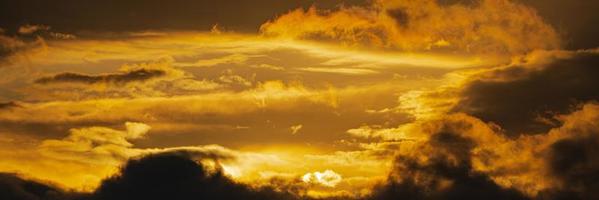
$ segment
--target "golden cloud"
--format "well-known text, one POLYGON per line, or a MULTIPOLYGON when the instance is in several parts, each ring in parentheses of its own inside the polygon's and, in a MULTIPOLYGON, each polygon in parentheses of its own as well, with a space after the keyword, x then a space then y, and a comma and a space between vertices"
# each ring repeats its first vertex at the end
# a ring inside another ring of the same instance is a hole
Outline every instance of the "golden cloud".
POLYGON ((524 53, 537 49, 555 49, 560 47, 560 38, 556 31, 539 16, 534 9, 521 4, 506 0, 486 0, 476 1, 471 4, 462 4, 440 5, 437 0, 414 1, 378 0, 367 6, 358 6, 342 7, 336 10, 318 10, 313 7, 307 10, 299 9, 290 12, 262 25, 261 31, 264 35, 287 38, 325 40, 331 40, 352 45, 356 44, 420 52, 424 51, 475 54, 505 54, 512 55, 524 53))

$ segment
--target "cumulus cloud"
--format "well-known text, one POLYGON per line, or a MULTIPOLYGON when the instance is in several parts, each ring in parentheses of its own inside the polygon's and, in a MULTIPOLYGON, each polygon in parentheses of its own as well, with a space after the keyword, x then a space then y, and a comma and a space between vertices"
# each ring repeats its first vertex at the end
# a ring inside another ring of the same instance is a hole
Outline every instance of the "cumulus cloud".
POLYGON ((466 184, 476 182, 476 186, 487 187, 467 190, 481 191, 498 196, 509 194, 513 197, 537 199, 592 199, 597 197, 593 191, 597 186, 593 173, 597 172, 596 161, 587 155, 595 154, 597 138, 597 104, 596 83, 597 50, 581 50, 577 51, 538 51, 516 58, 511 64, 485 69, 474 69, 447 74, 445 85, 428 90, 417 90, 404 94, 399 98, 400 106, 391 110, 410 113, 415 116, 414 121, 394 128, 373 125, 350 129, 348 133, 357 138, 390 141, 400 141, 399 148, 394 151, 398 156, 388 182, 375 191, 373 198, 396 197, 434 199, 477 197, 477 192, 452 192, 458 189, 474 186, 466 184))
POLYGON ((597 174, 599 171, 598 159, 594 155, 598 152, 599 136, 599 104, 595 103, 585 104, 585 105, 575 112, 561 117, 563 124, 561 127, 553 129, 548 133, 546 143, 543 147, 544 159, 544 164, 547 165, 547 173, 554 182, 554 186, 540 192, 540 196, 549 199, 594 199, 599 197, 596 191, 599 186, 597 179, 597 174))
POLYGON ((493 137, 492 132, 480 132, 483 124, 464 116, 448 116, 448 118, 437 121, 430 121, 422 124, 421 129, 422 137, 411 149, 400 152, 394 163, 393 169, 386 184, 378 187, 372 195, 371 199, 396 199, 400 198, 415 199, 526 199, 525 195, 516 189, 502 186, 494 182, 488 174, 478 172, 473 166, 474 161, 479 155, 479 144, 483 142, 490 143, 490 138, 483 138, 486 133, 493 137))
POLYGON ((265 35, 301 39, 331 40, 349 44, 360 44, 411 51, 421 51, 454 52, 476 54, 508 54, 512 55, 526 52, 537 49, 554 49, 560 47, 560 39, 555 30, 538 16, 534 9, 521 4, 506 0, 482 0, 469 4, 439 4, 437 0, 414 1, 378 0, 367 6, 357 6, 343 7, 336 10, 320 10, 313 8, 306 10, 298 9, 281 16, 274 20, 262 25, 261 32, 265 35))
POLYGON ((216 171, 212 171, 188 157, 184 155, 172 153, 150 155, 142 158, 129 161, 123 168, 120 174, 106 180, 102 184, 95 192, 94 196, 99 199, 115 199, 113 200, 126 199, 257 199, 297 199, 292 195, 284 191, 276 191, 269 188, 253 188, 249 186, 237 183, 225 176, 217 167, 216 171))
MULTIPOLYGON (((594 191, 598 185, 594 175, 598 170, 596 159, 590 155, 596 154, 599 135, 599 106, 595 103, 588 103, 571 113, 555 116, 561 125, 542 134, 534 135, 525 135, 515 138, 511 138, 505 135, 499 126, 465 114, 448 114, 411 123, 410 133, 417 139, 399 142, 399 147, 393 151, 397 156, 387 182, 375 188, 370 198, 375 199, 395 199, 400 198, 421 199, 592 199, 597 197, 594 191)), ((403 128, 384 130, 390 134, 402 135, 403 128)))
POLYGON ((75 129, 71 129, 69 135, 61 139, 48 139, 32 146, 28 143, 9 141, 9 145, 15 142, 28 147, 17 151, 7 147, 0 149, 0 153, 5 160, 0 166, 2 170, 30 175, 39 179, 52 181, 60 184, 61 187, 86 191, 96 188, 101 179, 114 173, 118 167, 129 159, 150 154, 171 152, 185 155, 198 161, 209 160, 217 160, 222 163, 229 164, 236 161, 239 156, 247 157, 251 160, 262 160, 259 155, 247 155, 215 145, 199 146, 185 146, 166 148, 141 148, 134 146, 133 141, 139 140, 145 136, 150 129, 148 125, 141 123, 127 122, 125 131, 104 127, 90 127, 75 129), (25 162, 28 168, 20 168, 25 162), (35 160, 30 160, 29 157, 35 157, 35 160), (57 171, 51 169, 62 168, 57 171))

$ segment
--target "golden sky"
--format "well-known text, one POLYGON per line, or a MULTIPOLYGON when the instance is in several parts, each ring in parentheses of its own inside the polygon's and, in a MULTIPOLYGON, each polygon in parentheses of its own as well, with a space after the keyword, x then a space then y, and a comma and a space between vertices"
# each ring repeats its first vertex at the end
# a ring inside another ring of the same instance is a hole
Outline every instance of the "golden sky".
POLYGON ((590 1, 490 0, 423 0, 181 1, 42 1, 0 1, 0 199, 389 199, 598 199, 599 149, 599 42, 596 38, 599 4, 590 1))

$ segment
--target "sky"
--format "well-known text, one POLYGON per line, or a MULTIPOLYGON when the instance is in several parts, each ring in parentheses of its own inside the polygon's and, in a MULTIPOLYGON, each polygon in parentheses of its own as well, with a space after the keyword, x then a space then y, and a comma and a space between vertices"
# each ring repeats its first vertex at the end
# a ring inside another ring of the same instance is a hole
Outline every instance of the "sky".
POLYGON ((599 186, 599 92, 599 51, 598 2, 579 0, 303 0, 144 1, 0 0, 0 199, 112 200, 135 199, 344 199, 377 200, 400 199, 597 199, 599 186))

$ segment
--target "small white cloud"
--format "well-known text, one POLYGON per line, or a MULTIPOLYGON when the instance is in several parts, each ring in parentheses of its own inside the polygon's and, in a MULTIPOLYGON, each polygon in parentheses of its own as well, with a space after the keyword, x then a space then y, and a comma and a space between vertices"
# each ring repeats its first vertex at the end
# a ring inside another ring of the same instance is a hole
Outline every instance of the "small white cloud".
POLYGON ((339 174, 331 170, 326 170, 323 172, 319 172, 307 173, 302 177, 302 181, 306 183, 316 184, 328 187, 334 187, 341 182, 342 178, 343 177, 339 174))

